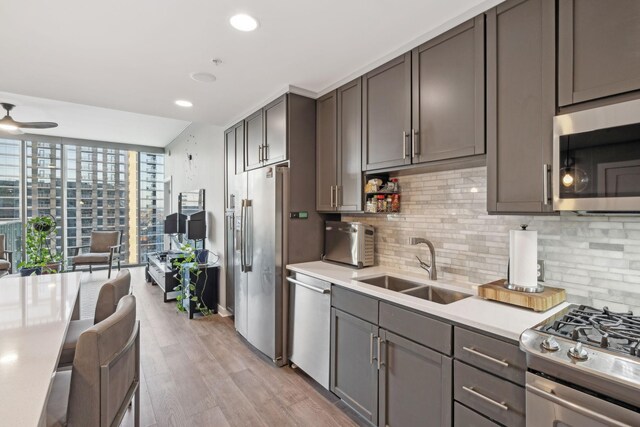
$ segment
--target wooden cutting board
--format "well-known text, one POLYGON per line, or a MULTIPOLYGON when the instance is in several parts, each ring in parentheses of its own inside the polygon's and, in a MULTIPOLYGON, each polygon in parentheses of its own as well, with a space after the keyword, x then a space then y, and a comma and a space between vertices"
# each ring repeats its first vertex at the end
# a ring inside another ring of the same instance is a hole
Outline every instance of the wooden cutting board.
POLYGON ((544 291, 540 293, 527 293, 510 290, 504 287, 506 280, 498 280, 478 287, 478 296, 488 300, 492 300, 531 309, 538 312, 543 312, 565 301, 566 299, 566 294, 564 289, 556 288, 545 286, 544 291))

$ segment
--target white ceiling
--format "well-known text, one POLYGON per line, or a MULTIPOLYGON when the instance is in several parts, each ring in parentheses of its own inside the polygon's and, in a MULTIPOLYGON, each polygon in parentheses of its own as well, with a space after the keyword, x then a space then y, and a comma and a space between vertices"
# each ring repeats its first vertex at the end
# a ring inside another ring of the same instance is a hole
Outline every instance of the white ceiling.
MULTIPOLYGON (((44 0, 0 0, 0 49, 3 59, 0 69, 0 91, 185 121, 226 125, 293 85, 318 94, 363 72, 430 37, 500 2, 496 0, 295 0, 135 0, 115 0, 100 2, 81 0, 50 1, 44 0), (228 25, 228 18, 238 12, 247 12, 258 19, 260 27, 253 33, 240 33, 228 25), (188 74, 201 71, 212 72, 218 77, 216 82, 209 84, 192 81, 188 74), (193 101, 194 108, 184 109, 173 104, 177 98, 193 101), (222 58, 222 65, 213 65, 211 58, 222 58)), ((17 108, 16 120, 55 120, 50 110, 45 117, 22 117, 17 108)), ((151 144, 149 136, 137 144, 151 144)), ((166 136, 175 129, 167 125, 166 136)))
MULTIPOLYGON (((14 94, 0 91, 0 101, 17 105, 10 114, 16 121, 50 121, 58 123, 58 127, 50 129, 25 129, 25 131, 34 134, 56 136, 159 147, 165 147, 190 124, 186 121, 159 117, 60 101, 14 94)), ((0 138, 4 134, 0 129, 0 138)), ((5 110, 0 110, 3 116, 5 110)))

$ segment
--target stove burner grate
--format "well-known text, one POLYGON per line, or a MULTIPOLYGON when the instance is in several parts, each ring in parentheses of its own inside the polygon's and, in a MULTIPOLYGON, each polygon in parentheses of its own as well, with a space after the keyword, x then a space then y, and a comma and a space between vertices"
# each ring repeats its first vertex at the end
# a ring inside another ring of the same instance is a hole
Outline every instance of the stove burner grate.
POLYGON ((581 305, 570 310, 560 319, 555 321, 551 324, 542 328, 545 332, 587 344, 594 345, 640 357, 640 316, 634 316, 632 312, 622 313, 611 311, 606 307, 599 309, 585 305, 581 305))

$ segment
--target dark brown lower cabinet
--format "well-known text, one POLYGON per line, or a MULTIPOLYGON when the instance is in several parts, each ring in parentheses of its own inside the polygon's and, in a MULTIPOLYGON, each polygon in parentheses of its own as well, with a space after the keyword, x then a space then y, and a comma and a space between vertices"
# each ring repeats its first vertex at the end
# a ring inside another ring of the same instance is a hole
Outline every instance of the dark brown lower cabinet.
POLYGON ((379 332, 381 347, 380 353, 379 388, 379 410, 378 423, 379 427, 394 426, 450 426, 452 409, 452 359, 437 352, 381 328, 379 332))
POLYGON ((331 340, 332 346, 330 363, 330 390, 368 421, 375 425, 377 421, 378 410, 377 406, 378 398, 378 372, 374 347, 377 342, 378 329, 377 325, 372 324, 340 310, 332 308, 331 323, 331 340))

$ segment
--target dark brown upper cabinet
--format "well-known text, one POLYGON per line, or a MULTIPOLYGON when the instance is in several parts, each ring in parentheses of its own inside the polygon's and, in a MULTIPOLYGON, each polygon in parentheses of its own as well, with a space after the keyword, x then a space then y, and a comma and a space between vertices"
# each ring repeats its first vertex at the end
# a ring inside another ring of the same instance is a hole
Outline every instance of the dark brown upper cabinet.
POLYGON ((636 0, 601 0, 597 1, 573 0, 559 0, 558 7, 558 103, 560 107, 634 91, 640 90, 640 3, 636 0))
POLYGON ((317 100, 316 108, 316 207, 318 211, 332 212, 336 210, 335 203, 335 189, 337 185, 337 169, 338 165, 337 146, 337 91, 332 91, 317 100))
POLYGON ((245 154, 244 158, 245 164, 245 170, 249 170, 261 167, 262 165, 263 141, 263 112, 262 109, 247 117, 244 121, 245 137, 245 154))
POLYGON ((412 103, 411 155, 413 164, 455 158, 485 153, 485 96, 484 47, 485 19, 483 14, 412 50, 412 103))
POLYGON ((492 213, 539 213, 551 211, 549 183, 549 170, 552 159, 552 126, 555 109, 555 15, 554 0, 508 0, 487 13, 487 186, 488 211, 492 213))
POLYGON ((362 162, 365 171, 388 168, 411 164, 409 141, 411 126, 411 53, 407 53, 367 73, 363 78, 363 137, 362 162))
POLYGON ((363 130, 364 134, 363 155, 364 171, 388 169, 402 166, 463 157, 485 153, 485 21, 484 15, 475 18, 435 38, 406 54, 366 74, 363 81, 363 130))
POLYGON ((362 90, 361 79, 359 78, 327 94, 317 100, 316 155, 317 210, 327 212, 362 211, 362 168, 361 161, 362 139, 362 90))
POLYGON ((263 165, 267 165, 287 160, 287 96, 283 95, 263 108, 264 128, 264 139, 262 157, 263 165))
POLYGON ((283 161, 288 160, 287 145, 287 95, 283 95, 248 117, 244 120, 245 134, 245 170, 250 170, 283 161))

